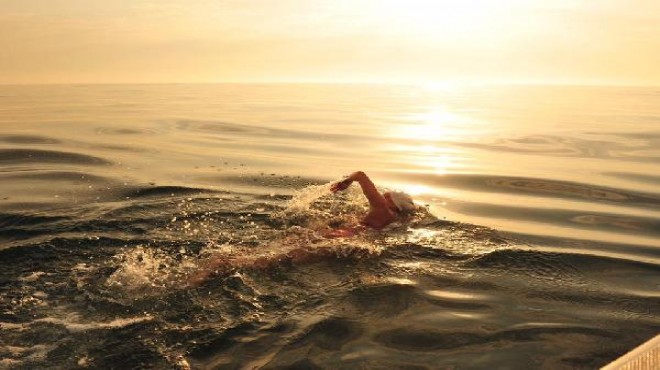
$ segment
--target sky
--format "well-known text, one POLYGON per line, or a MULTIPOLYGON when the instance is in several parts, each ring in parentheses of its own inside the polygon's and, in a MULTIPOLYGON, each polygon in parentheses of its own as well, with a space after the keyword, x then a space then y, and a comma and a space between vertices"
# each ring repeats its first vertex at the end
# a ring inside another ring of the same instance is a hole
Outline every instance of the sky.
POLYGON ((0 0, 0 84, 81 83, 345 82, 448 84, 455 83, 526 83, 660 85, 660 0, 242 0, 0 0))

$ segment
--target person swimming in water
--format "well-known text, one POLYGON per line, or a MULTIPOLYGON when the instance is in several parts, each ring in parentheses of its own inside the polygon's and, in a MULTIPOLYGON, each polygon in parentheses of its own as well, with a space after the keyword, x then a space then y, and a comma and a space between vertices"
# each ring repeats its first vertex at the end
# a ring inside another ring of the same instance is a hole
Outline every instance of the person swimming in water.
MULTIPOLYGON (((361 226, 377 230, 380 230, 387 226, 397 219, 397 216, 414 212, 416 208, 412 198, 408 194, 401 192, 385 192, 381 194, 368 176, 363 171, 357 171, 348 176, 343 180, 335 183, 330 187, 331 192, 335 193, 347 189, 352 183, 357 181, 369 203, 369 211, 360 222, 361 226)), ((352 229, 357 232, 359 228, 352 229)))
MULTIPOLYGON (((354 182, 358 182, 369 204, 369 211, 361 220, 359 225, 334 229, 320 233, 326 238, 351 237, 366 229, 380 230, 391 224, 401 215, 411 214, 416 210, 416 206, 411 196, 402 192, 385 192, 381 194, 368 176, 363 171, 358 171, 351 174, 344 179, 331 185, 330 190, 333 194, 345 190, 354 182)), ((187 280, 188 286, 195 287, 207 280, 210 275, 220 270, 227 272, 241 268, 249 268, 264 269, 271 266, 288 262, 295 264, 311 263, 322 259, 333 253, 327 250, 314 250, 303 247, 298 247, 281 254, 264 257, 244 256, 231 258, 227 256, 218 256, 210 260, 196 273, 187 280)))

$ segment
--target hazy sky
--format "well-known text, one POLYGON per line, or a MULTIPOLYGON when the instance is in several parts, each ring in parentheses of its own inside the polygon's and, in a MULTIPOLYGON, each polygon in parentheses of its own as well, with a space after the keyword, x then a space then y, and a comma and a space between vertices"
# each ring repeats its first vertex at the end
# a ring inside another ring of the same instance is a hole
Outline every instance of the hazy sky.
POLYGON ((660 0, 257 0, 0 0, 0 83, 151 82, 255 82, 260 81, 387 82, 438 83, 455 81, 646 84, 660 85, 660 0))

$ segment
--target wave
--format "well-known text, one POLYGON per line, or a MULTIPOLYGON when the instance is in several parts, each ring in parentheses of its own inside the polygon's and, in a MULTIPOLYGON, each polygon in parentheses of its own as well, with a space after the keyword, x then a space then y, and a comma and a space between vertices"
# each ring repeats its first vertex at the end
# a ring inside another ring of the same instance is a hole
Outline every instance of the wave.
POLYGON ((498 331, 488 334, 434 331, 426 329, 411 329, 407 328, 395 329, 380 333, 376 340, 383 345, 397 349, 411 351, 428 351, 442 349, 449 349, 469 346, 482 345, 492 342, 522 342, 539 340, 544 336, 570 333, 598 337, 602 340, 606 339, 611 340, 620 336, 608 331, 596 328, 575 326, 559 327, 547 327, 541 326, 533 328, 520 328, 498 331))
POLYGON ((0 142, 12 144, 57 144, 62 141, 56 139, 44 136, 34 135, 0 135, 0 142))
POLYGON ((598 230, 626 234, 660 237, 660 219, 656 218, 594 211, 578 210, 549 209, 520 206, 494 204, 463 201, 454 201, 447 208, 464 214, 495 219, 519 220, 527 222, 536 222, 569 227, 573 230, 584 229, 598 230))
POLYGON ((519 194, 539 197, 587 200, 593 202, 601 202, 649 207, 657 208, 660 204, 660 195, 656 194, 601 186, 592 184, 538 178, 468 174, 437 175, 431 174, 405 173, 406 181, 422 184, 427 184, 440 188, 444 187, 455 188, 485 192, 519 194))
POLYGON ((480 149, 498 152, 541 155, 563 157, 613 159, 635 161, 644 163, 657 161, 660 157, 655 149, 659 142, 655 132, 649 135, 637 134, 624 135, 625 137, 638 140, 635 146, 631 146, 629 140, 623 142, 619 139, 615 140, 605 140, 601 132, 596 139, 588 139, 542 135, 530 136, 507 139, 501 139, 493 143, 451 143, 455 146, 480 149))
POLYGON ((644 270, 650 273, 660 273, 660 265, 655 264, 603 256, 599 256, 576 253, 565 253, 529 250, 521 249, 505 249, 491 252, 487 254, 477 257, 468 264, 482 268, 491 268, 516 269, 516 270, 525 269, 542 274, 545 272, 570 273, 574 274, 580 271, 591 270, 606 270, 613 267, 622 268, 628 267, 637 270, 644 270))
POLYGON ((261 187, 272 187, 290 189, 298 189, 309 186, 323 184, 327 182, 327 180, 319 178, 300 176, 277 175, 273 173, 261 173, 259 174, 231 175, 222 175, 204 176, 198 178, 213 183, 232 185, 252 186, 257 185, 261 187))
POLYGON ((111 184, 115 181, 110 177, 93 174, 89 172, 70 171, 50 170, 31 170, 27 171, 22 171, 0 172, 0 176, 5 179, 26 180, 39 180, 76 182, 88 184, 111 184))
POLYGON ((514 241, 517 241, 522 244, 533 245, 539 248, 566 251, 573 251, 583 255, 590 255, 608 258, 614 258, 617 260, 656 264, 660 264, 660 251, 656 245, 645 245, 625 243, 601 241, 564 237, 560 237, 551 235, 540 235, 518 232, 501 232, 502 235, 514 241))
POLYGON ((0 212, 0 228, 8 228, 18 226, 29 226, 45 224, 50 224, 66 220, 71 220, 70 217, 61 215, 35 214, 29 215, 14 213, 10 213, 0 212))
POLYGON ((99 135, 145 135, 152 136, 158 133, 153 130, 145 128, 128 128, 106 127, 97 127, 94 132, 99 135))
POLYGON ((109 166, 114 163, 104 158, 79 153, 59 151, 28 149, 0 149, 0 166, 7 166, 21 164, 50 163, 55 164, 87 165, 92 166, 109 166))
POLYGON ((660 176, 658 176, 647 174, 630 173, 618 172, 605 172, 604 175, 606 175, 618 178, 635 181, 641 183, 656 185, 660 185, 660 176))
POLYGON ((301 140, 305 139, 310 140, 338 140, 344 142, 349 142, 369 140, 374 138, 367 136, 360 136, 353 132, 344 134, 333 132, 317 132, 278 128, 250 125, 231 122, 194 120, 179 120, 175 121, 166 121, 167 124, 173 124, 178 130, 203 133, 208 133, 220 136, 226 136, 236 140, 243 136, 248 136, 252 138, 285 139, 289 140, 293 138, 301 140))
POLYGON ((179 186, 154 186, 152 187, 140 187, 121 191, 119 195, 124 197, 141 199, 139 198, 149 198, 178 197, 190 195, 206 194, 227 193, 225 192, 209 189, 179 186))

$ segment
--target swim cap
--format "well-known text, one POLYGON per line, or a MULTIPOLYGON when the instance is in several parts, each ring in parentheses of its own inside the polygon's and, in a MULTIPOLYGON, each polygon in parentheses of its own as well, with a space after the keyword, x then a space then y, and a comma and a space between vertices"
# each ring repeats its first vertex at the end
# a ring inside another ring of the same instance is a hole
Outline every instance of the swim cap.
POLYGON ((416 210, 416 206, 413 201, 412 197, 406 193, 397 191, 398 192, 389 192, 390 197, 393 203, 400 212, 406 212, 404 213, 412 212, 416 210))

